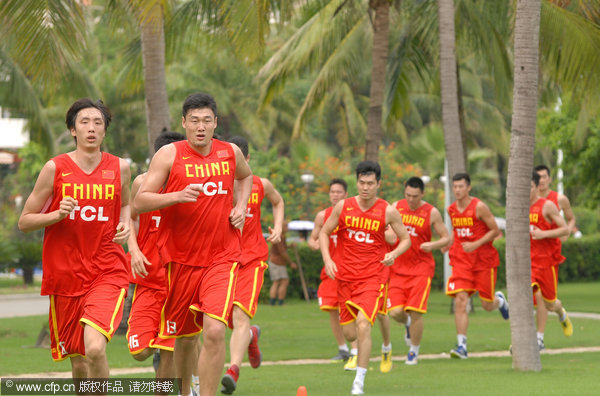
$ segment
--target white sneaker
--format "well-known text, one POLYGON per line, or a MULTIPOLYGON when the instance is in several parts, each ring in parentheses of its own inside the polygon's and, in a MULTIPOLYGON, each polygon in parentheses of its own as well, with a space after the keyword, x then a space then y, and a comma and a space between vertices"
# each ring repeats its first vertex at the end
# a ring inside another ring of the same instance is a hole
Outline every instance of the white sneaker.
POLYGON ((354 381, 352 386, 351 395, 364 395, 364 389, 363 391, 364 385, 362 382, 354 381))

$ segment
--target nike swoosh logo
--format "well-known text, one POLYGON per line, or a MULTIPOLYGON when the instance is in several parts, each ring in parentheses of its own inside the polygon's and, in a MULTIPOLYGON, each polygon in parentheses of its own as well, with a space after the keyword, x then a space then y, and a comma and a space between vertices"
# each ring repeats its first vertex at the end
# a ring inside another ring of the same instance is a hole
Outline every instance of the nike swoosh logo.
POLYGON ((63 177, 65 177, 72 174, 73 172, 64 173, 63 171, 62 176, 63 177))
POLYGON ((191 158, 191 156, 185 157, 186 156, 182 156, 183 161, 184 160, 188 160, 187 159, 191 158))

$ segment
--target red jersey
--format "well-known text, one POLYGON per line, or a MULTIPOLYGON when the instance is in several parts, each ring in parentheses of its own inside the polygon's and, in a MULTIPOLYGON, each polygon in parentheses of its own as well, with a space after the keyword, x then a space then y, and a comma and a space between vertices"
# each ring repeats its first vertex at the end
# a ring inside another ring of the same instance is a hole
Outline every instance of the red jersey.
MULTIPOLYGON (((555 251, 555 257, 557 258, 562 257, 562 259, 557 263, 559 264, 565 261, 565 258, 561 255, 562 247, 562 241, 558 238, 552 238, 552 247, 555 251)), ((546 198, 547 199, 554 203, 558 210, 561 211, 558 201, 558 192, 551 190, 546 198)), ((554 229, 558 227, 556 224, 552 223, 551 225, 551 229, 554 229)))
POLYGON ((268 258, 268 245, 262 233, 261 222, 261 205, 264 198, 264 188, 260 178, 254 175, 252 189, 248 203, 246 216, 242 234, 242 263, 245 264, 259 260, 265 262, 268 258))
MULTIPOLYGON (((560 253, 560 250, 556 251, 556 241, 560 238, 547 238, 536 240, 530 237, 530 246, 532 267, 536 267, 540 268, 549 267, 562 263, 565 259, 560 253)), ((548 222, 543 215, 543 207, 547 199, 540 197, 534 204, 530 206, 529 221, 530 219, 530 227, 532 230, 534 226, 542 230, 549 230, 557 227, 556 225, 548 222)))
MULTIPOLYGON (((336 227, 332 232, 329 237, 330 241, 329 248, 329 253, 335 263, 336 261, 335 253, 337 246, 337 233, 340 226, 336 226, 336 227)), ((325 223, 329 217, 330 217, 334 207, 332 206, 326 209, 325 208, 323 223, 325 223)), ((324 281, 328 277, 325 270, 324 265, 321 271, 320 279, 324 281)))
POLYGON ((387 281, 388 272, 381 262, 388 251, 388 247, 385 240, 386 218, 386 209, 389 204, 384 199, 377 199, 373 206, 364 212, 357 203, 357 196, 344 200, 343 207, 338 222, 336 262, 338 270, 337 278, 344 281, 357 281, 375 277, 381 277, 383 282, 387 281))
POLYGON ((476 207, 479 199, 472 197, 471 201, 464 211, 460 212, 456 201, 449 206, 447 210, 451 218, 454 236, 454 241, 449 251, 450 261, 451 266, 461 263, 469 265, 472 270, 477 270, 490 268, 499 266, 499 256, 491 240, 471 253, 464 252, 461 244, 464 242, 473 242, 483 237, 490 230, 484 221, 478 219, 476 215, 476 207))
POLYGON ((393 274, 404 275, 424 275, 430 277, 434 277, 435 265, 435 261, 431 252, 425 252, 420 249, 420 245, 425 242, 430 242, 432 237, 430 217, 433 206, 426 202, 414 211, 410 208, 405 198, 397 202, 396 207, 402 216, 402 220, 411 238, 411 248, 397 258, 392 268, 393 274))
MULTIPOLYGON (((157 246, 159 225, 161 220, 160 211, 156 210, 151 212, 143 213, 139 215, 139 223, 137 239, 138 246, 144 255, 152 265, 146 267, 148 274, 144 279, 138 275, 134 278, 130 275, 130 283, 134 283, 155 289, 162 290, 166 288, 165 268, 159 254, 157 246)), ((130 264, 131 256, 128 252, 127 257, 130 264)))
POLYGON ((165 189, 166 193, 180 191, 190 184, 196 184, 202 188, 196 202, 177 204, 161 209, 161 225, 159 232, 158 246, 163 263, 174 262, 180 264, 194 266, 209 266, 215 263, 221 263, 241 260, 241 232, 230 224, 229 216, 233 206, 234 177, 236 166, 235 152, 230 144, 213 138, 211 152, 206 156, 201 155, 191 148, 187 140, 175 142, 176 153, 165 189))
POLYGON ((119 157, 106 153, 102 153, 102 158, 98 166, 90 174, 86 174, 71 158, 68 154, 62 154, 52 159, 56 166, 53 187, 53 193, 47 212, 51 212, 59 209, 61 199, 68 196, 77 200, 77 206, 66 218, 45 228, 43 247, 43 275, 41 295, 77 296, 85 294, 96 280, 106 280, 122 288, 128 288, 128 273, 125 255, 122 246, 112 241, 116 233, 121 211, 121 179, 119 157))

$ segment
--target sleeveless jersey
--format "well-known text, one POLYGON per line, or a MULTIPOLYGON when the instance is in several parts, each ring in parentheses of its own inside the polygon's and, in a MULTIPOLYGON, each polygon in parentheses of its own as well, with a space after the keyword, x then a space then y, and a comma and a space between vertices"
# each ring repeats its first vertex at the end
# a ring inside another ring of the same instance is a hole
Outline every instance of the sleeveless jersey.
POLYGON ((239 261, 241 257, 241 232, 230 224, 229 215, 233 206, 234 177, 236 166, 235 153, 230 144, 213 138, 210 154, 202 156, 190 147, 187 140, 175 142, 176 153, 165 189, 165 193, 181 191, 190 184, 196 184, 202 189, 196 202, 177 204, 161 209, 161 225, 159 229, 158 246, 163 263, 174 262, 180 264, 194 266, 209 266, 216 263, 239 261))
MULTIPOLYGON (((336 226, 336 227, 332 232, 329 237, 330 241, 329 248, 329 253, 333 260, 337 265, 335 254, 337 246, 337 233, 340 226, 336 226)), ((323 223, 325 223, 329 217, 330 217, 334 207, 332 206, 326 209, 325 208, 323 223)), ((324 265, 321 271, 320 278, 322 280, 328 279, 325 269, 324 265)))
MULTIPOLYGON (((559 240, 559 238, 547 238, 536 240, 530 237, 530 246, 532 266, 540 268, 549 267, 562 263, 565 259, 560 253, 560 250, 557 253, 555 240, 559 240)), ((543 207, 547 199, 539 198, 534 204, 530 206, 529 218, 530 222, 530 227, 532 230, 534 226, 542 230, 549 230, 557 227, 547 221, 543 215, 543 207)))
POLYGON ((479 199, 472 197, 471 201, 462 213, 459 210, 456 201, 449 206, 447 210, 451 218, 454 236, 454 241, 449 251, 450 258, 450 265, 454 265, 452 258, 452 256, 461 258, 455 261, 465 261, 471 263, 471 269, 484 269, 492 267, 497 267, 499 264, 499 256, 491 240, 474 251, 468 253, 464 251, 461 244, 464 242, 473 242, 483 237, 489 230, 488 226, 483 221, 478 219, 476 215, 476 207, 479 199))
POLYGON ((377 199, 373 206, 364 212, 360 209, 356 196, 344 200, 343 208, 338 221, 336 264, 338 268, 337 278, 344 281, 357 281, 375 277, 381 277, 383 282, 387 281, 388 271, 381 262, 388 250, 387 244, 385 240, 386 216, 386 210, 388 203, 382 199, 377 199))
MULTIPOLYGON (((562 241, 558 238, 554 239, 553 237, 552 247, 555 251, 555 257, 562 257, 562 260, 559 261, 559 264, 565 261, 565 258, 561 256, 562 246, 562 241)), ((546 199, 554 203, 558 210, 560 211, 560 207, 558 201, 558 193, 551 189, 546 199)), ((551 229, 557 228, 557 224, 551 223, 551 229)))
POLYGON ((51 212, 59 209, 61 200, 65 197, 69 196, 77 200, 77 206, 66 218, 45 228, 43 247, 43 275, 41 295, 79 296, 87 292, 95 281, 99 279, 105 280, 122 288, 128 288, 128 273, 125 255, 122 246, 112 241, 115 236, 121 209, 121 179, 119 157, 106 153, 102 153, 102 158, 98 166, 88 175, 66 154, 62 154, 52 159, 56 166, 53 187, 53 193, 47 212, 51 212))
POLYGON ((261 221, 261 205, 264 198, 264 188, 261 179, 257 176, 253 175, 253 182, 251 194, 248 203, 246 216, 242 234, 242 261, 243 265, 259 260, 265 262, 268 258, 268 246, 266 241, 262 234, 261 221))
MULTIPOLYGON (((164 264, 161 259, 157 248, 158 232, 161 220, 160 211, 156 210, 151 212, 143 213, 139 214, 139 229, 137 239, 138 246, 144 255, 152 265, 146 267, 148 274, 145 278, 136 275, 136 277, 130 276, 130 283, 134 283, 155 289, 162 290, 166 288, 166 274, 164 264)), ((127 257, 130 264, 131 256, 128 252, 127 257)), ((131 274, 131 265, 129 269, 131 274)))
POLYGON ((435 269, 435 261, 431 252, 425 252, 420 249, 420 245, 425 242, 430 242, 432 237, 430 217, 433 206, 426 202, 414 211, 410 208, 405 198, 397 202, 396 207, 402 216, 402 220, 411 238, 411 248, 397 258, 392 268, 393 274, 404 275, 423 275, 433 277, 435 269))

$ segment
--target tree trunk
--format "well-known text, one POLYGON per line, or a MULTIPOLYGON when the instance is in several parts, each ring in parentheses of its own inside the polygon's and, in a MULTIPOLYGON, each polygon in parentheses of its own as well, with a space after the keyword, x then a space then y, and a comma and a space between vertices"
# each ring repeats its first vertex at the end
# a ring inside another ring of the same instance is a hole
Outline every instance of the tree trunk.
POLYGON ((515 27, 513 114, 507 187, 507 204, 506 255, 508 296, 510 301, 510 316, 513 368, 524 371, 541 371, 541 363, 536 339, 532 300, 529 225, 529 206, 530 184, 533 163, 538 95, 539 29, 541 6, 541 0, 518 0, 515 27))
POLYGON ((160 133, 165 128, 171 130, 170 121, 165 71, 164 13, 160 4, 156 3, 150 12, 140 17, 141 40, 145 91, 146 117, 148 136, 148 154, 150 159, 154 153, 154 142, 160 133))
POLYGON ((390 4, 388 0, 370 0, 370 8, 375 11, 372 53, 372 68, 370 92, 370 101, 367 122, 367 130, 365 156, 365 160, 378 161, 378 155, 379 147, 382 135, 382 109, 385 93, 385 85, 388 54, 389 28, 389 10, 390 4))
POLYGON ((442 108, 442 116, 445 142, 446 156, 448 163, 448 173, 450 177, 459 172, 466 172, 466 158, 464 142, 462 135, 459 113, 459 104, 457 74, 457 67, 455 51, 454 5, 452 0, 438 0, 438 14, 440 41, 440 81, 442 108))
POLYGON ((23 268, 22 266, 23 275, 24 285, 28 286, 33 285, 34 281, 34 267, 32 267, 24 266, 23 268))

